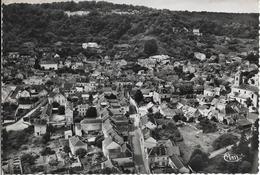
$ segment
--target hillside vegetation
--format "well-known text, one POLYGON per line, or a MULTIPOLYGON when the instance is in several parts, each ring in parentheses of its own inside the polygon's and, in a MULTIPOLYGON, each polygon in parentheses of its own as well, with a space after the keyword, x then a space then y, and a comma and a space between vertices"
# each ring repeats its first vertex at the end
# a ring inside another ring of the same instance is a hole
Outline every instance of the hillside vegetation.
POLYGON ((195 51, 199 51, 206 48, 208 49, 213 48, 216 41, 216 36, 224 36, 232 38, 252 39, 257 40, 258 34, 258 14, 237 14, 219 13, 197 12, 158 10, 140 6, 124 5, 114 4, 106 2, 85 1, 77 3, 73 2, 66 2, 47 4, 12 4, 3 6, 3 30, 4 52, 18 50, 16 49, 22 47, 25 42, 33 42, 34 46, 47 46, 51 47, 60 42, 75 51, 80 48, 80 43, 87 42, 96 42, 101 45, 104 49, 113 52, 112 48, 116 44, 130 44, 128 57, 136 58, 143 55, 143 46, 145 41, 152 38, 156 40, 158 45, 158 53, 167 54, 177 57, 186 57, 195 51), (65 11, 88 11, 88 15, 76 15, 70 16, 66 15, 65 11), (196 38, 191 31, 195 28, 199 28, 203 35, 200 39, 196 38), (190 32, 185 31, 186 29, 190 32))

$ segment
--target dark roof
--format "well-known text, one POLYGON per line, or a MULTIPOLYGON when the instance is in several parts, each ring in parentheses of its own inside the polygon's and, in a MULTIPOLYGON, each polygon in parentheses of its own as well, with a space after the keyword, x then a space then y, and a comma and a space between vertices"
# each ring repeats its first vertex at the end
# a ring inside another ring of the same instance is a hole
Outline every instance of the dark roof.
POLYGON ((101 124, 102 123, 102 119, 85 119, 81 121, 81 124, 87 124, 96 123, 100 123, 101 124))
POLYGON ((237 88, 247 90, 253 91, 254 93, 258 93, 259 89, 258 91, 258 87, 247 85, 249 84, 243 84, 239 86, 234 87, 237 88))
POLYGON ((183 166, 184 168, 184 166, 180 159, 178 159, 180 158, 175 155, 173 155, 170 157, 172 161, 178 169, 181 169, 183 166))

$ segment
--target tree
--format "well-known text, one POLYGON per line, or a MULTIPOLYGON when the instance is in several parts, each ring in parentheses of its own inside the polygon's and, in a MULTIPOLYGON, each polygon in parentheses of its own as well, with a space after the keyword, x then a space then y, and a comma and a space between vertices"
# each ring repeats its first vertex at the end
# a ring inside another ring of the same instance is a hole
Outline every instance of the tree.
POLYGON ((86 113, 86 117, 89 118, 96 118, 97 116, 97 112, 96 108, 92 106, 93 107, 89 107, 86 113))
POLYGON ((243 161, 239 167, 239 171, 237 172, 242 173, 250 173, 252 166, 252 164, 251 163, 247 161, 243 161))
POLYGON ((152 40, 147 40, 144 45, 144 52, 149 55, 152 55, 157 53, 158 48, 157 43, 155 39, 150 39, 152 40))
POLYGON ((58 165, 58 161, 54 159, 53 159, 49 161, 49 165, 53 166, 57 166, 58 165))
POLYGON ((5 127, 2 131, 2 140, 3 150, 7 149, 6 148, 8 138, 8 134, 6 130, 6 129, 5 127))
POLYGON ((205 167, 208 163, 208 155, 206 153, 199 149, 195 149, 191 155, 190 159, 189 164, 194 171, 201 171, 203 167, 205 167))
POLYGON ((50 133, 50 134, 55 132, 55 128, 50 124, 48 124, 46 130, 46 132, 50 133))
POLYGON ((134 98, 138 105, 141 101, 145 100, 144 99, 143 94, 141 91, 141 90, 138 89, 135 94, 134 98))
POLYGON ((42 143, 45 144, 50 141, 50 134, 51 133, 47 132, 42 136, 42 143))
POLYGON ((55 152, 53 149, 52 151, 50 147, 46 147, 44 148, 40 151, 40 154, 43 156, 55 154, 55 152))
POLYGON ((232 145, 233 144, 237 142, 238 140, 237 136, 235 136, 231 134, 224 134, 222 135, 215 140, 212 145, 215 150, 222 148, 226 146, 232 145))
POLYGON ((92 104, 93 100, 93 95, 91 94, 90 93, 89 98, 88 100, 90 101, 88 102, 92 104))
POLYGON ((129 110, 129 115, 134 114, 138 113, 137 112, 136 107, 131 104, 130 103, 129 110))
POLYGON ((84 156, 88 153, 87 152, 84 148, 80 148, 76 150, 75 155, 76 155, 80 158, 86 157, 84 156))
POLYGON ((198 154, 193 157, 191 159, 189 163, 189 164, 193 170, 197 172, 202 170, 202 169, 204 166, 203 160, 201 155, 198 154))
POLYGON ((257 150, 259 146, 259 139, 258 141, 259 133, 259 119, 257 119, 254 124, 254 128, 251 140, 251 144, 252 150, 257 150))
POLYGON ((247 106, 248 107, 252 106, 252 99, 251 98, 247 98, 245 102, 245 103, 247 106))
POLYGON ((21 157, 21 160, 22 164, 28 163, 29 165, 33 165, 35 162, 35 158, 32 154, 28 153, 25 154, 24 153, 21 157))
POLYGON ((70 147, 67 145, 66 144, 63 148, 63 150, 65 153, 69 153, 70 151, 70 147))
POLYGON ((97 136, 95 139, 95 146, 100 147, 98 148, 102 148, 102 142, 104 139, 104 135, 99 135, 101 136, 97 136))
POLYGON ((233 150, 239 154, 242 154, 246 156, 245 158, 248 158, 249 154, 249 148, 248 143, 245 132, 244 130, 241 134, 240 140, 237 146, 236 147, 235 146, 233 150))

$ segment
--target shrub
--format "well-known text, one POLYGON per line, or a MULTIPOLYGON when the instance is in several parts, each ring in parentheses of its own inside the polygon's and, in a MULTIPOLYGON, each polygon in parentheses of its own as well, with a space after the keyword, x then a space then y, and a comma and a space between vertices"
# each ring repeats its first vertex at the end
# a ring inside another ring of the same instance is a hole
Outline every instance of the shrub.
POLYGON ((235 136, 231 134, 224 134, 222 135, 215 140, 212 145, 215 150, 222 148, 226 146, 231 145, 237 142, 238 140, 237 136, 235 136))

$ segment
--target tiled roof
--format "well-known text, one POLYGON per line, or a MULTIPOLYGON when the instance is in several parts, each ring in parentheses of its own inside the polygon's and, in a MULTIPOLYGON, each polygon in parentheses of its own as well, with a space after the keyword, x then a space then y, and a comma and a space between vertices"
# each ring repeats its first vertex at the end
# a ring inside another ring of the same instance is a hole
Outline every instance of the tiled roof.
POLYGON ((78 137, 74 136, 69 138, 70 143, 74 146, 82 146, 87 145, 81 141, 78 137))

